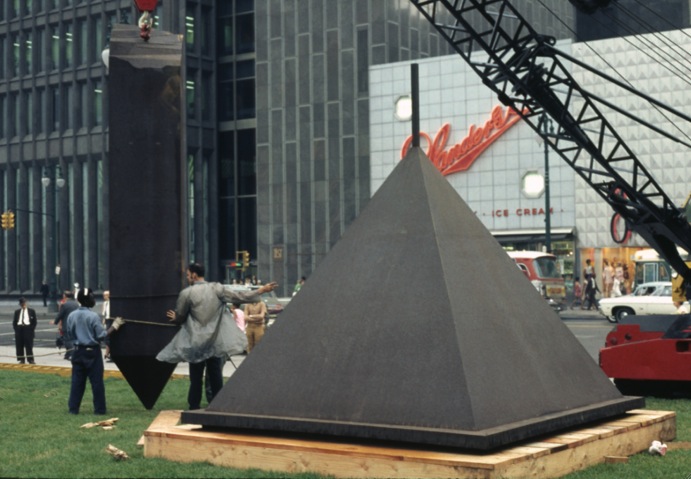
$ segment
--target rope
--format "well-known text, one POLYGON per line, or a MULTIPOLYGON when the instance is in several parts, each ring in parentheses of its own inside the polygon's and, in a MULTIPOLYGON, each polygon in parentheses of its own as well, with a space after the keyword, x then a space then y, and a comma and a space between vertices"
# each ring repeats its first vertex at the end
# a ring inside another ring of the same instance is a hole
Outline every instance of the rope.
MULTIPOLYGON (((158 323, 154 322, 122 318, 126 323, 130 323, 139 324, 159 326, 166 327, 177 327, 178 325, 174 324, 158 323)), ((65 348, 64 352, 59 349, 58 352, 53 353, 37 354, 32 355, 33 358, 50 356, 53 355, 61 355, 70 352, 74 350, 74 348, 69 349, 65 348)), ((0 355, 0 358, 12 358, 16 360, 19 358, 15 355, 0 355)), ((105 318, 108 320, 113 320, 117 318, 105 318)), ((26 357, 23 358, 27 359, 26 357)))
MULTIPOLYGON (((150 325, 168 327, 176 327, 179 325, 173 324, 161 323, 131 319, 121 318, 127 323, 141 324, 150 325)), ((106 318, 106 320, 114 320, 117 318, 106 318)))

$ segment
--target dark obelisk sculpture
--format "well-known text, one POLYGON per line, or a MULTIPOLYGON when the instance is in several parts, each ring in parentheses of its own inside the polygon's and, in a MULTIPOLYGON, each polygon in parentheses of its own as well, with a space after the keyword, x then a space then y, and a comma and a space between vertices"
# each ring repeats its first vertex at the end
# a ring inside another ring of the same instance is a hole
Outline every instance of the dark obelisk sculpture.
MULTIPOLYGON (((323 435, 459 448, 484 451, 591 421, 617 416, 645 404, 643 399, 622 396, 470 209, 418 147, 417 94, 413 94, 413 146, 256 347, 206 410, 182 412, 182 422, 244 431, 323 435)), ((413 92, 418 78, 413 68, 413 92)))
POLYGON ((177 330, 168 324, 165 311, 173 308, 181 286, 182 229, 181 172, 181 83, 182 41, 179 36, 156 30, 148 42, 142 41, 136 26, 115 25, 111 35, 108 88, 109 110, 109 165, 108 169, 109 211, 111 317, 120 316, 130 321, 111 337, 111 354, 114 361, 145 407, 152 408, 176 366, 156 361, 155 356, 170 340, 177 330))

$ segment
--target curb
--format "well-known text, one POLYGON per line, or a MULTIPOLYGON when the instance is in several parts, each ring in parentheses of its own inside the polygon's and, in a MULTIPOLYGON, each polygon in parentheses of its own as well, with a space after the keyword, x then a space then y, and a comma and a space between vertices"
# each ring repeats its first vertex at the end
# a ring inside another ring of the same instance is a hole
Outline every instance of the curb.
MULTIPOLYGON (((20 364, 0 363, 0 370, 11 370, 50 374, 56 374, 63 377, 70 377, 72 374, 72 370, 71 366, 50 366, 31 364, 20 364)), ((125 379, 121 372, 118 370, 104 370, 104 378, 110 378, 125 379)), ((170 379, 183 379, 188 377, 185 375, 175 373, 171 375, 170 379)))

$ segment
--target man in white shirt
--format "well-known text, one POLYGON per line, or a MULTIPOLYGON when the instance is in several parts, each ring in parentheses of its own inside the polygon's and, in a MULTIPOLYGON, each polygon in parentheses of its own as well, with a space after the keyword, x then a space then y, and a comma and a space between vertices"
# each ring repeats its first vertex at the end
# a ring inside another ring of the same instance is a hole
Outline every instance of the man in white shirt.
POLYGON ((19 299, 20 308, 14 312, 13 326, 15 333, 16 352, 18 363, 24 364, 27 360, 29 364, 35 364, 33 349, 34 333, 37 323, 36 311, 28 307, 25 297, 19 299))
MULTIPOLYGON (((103 292, 103 300, 101 316, 102 322, 103 327, 106 329, 112 325, 112 321, 110 318, 110 292, 107 290, 103 292)), ((109 338, 106 338, 105 342, 105 354, 104 358, 109 362, 112 362, 110 355, 109 338)))

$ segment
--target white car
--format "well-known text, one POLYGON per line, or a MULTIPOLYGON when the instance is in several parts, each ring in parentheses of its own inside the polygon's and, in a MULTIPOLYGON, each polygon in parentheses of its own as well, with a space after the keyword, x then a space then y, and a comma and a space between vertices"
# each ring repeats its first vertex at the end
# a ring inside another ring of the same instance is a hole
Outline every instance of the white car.
POLYGON ((677 310, 672 301, 672 286, 671 282, 650 282, 641 284, 634 290, 632 294, 618 297, 604 298, 599 300, 598 309, 610 322, 615 323, 619 321, 626 316, 633 315, 676 314, 677 310))

